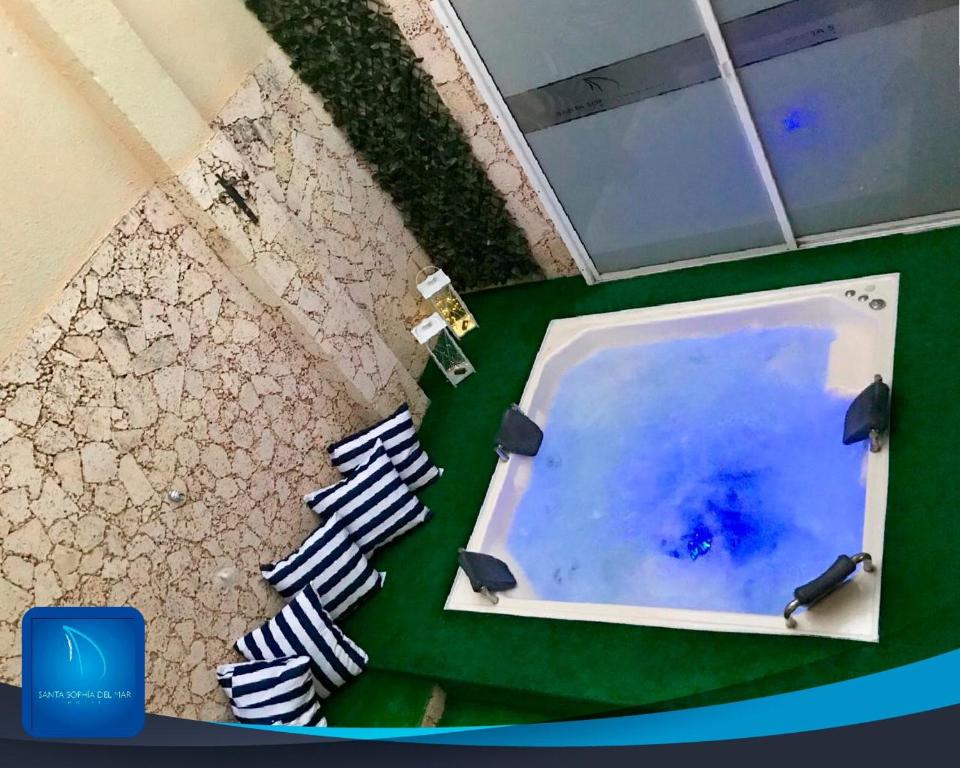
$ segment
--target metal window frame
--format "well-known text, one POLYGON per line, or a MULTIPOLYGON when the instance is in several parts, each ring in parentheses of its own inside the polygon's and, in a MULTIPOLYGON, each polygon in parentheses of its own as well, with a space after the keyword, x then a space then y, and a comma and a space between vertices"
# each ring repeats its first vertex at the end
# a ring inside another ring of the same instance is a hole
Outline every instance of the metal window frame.
POLYGON ((712 7, 710 0, 694 0, 704 30, 720 72, 721 76, 752 157, 755 166, 773 209, 787 248, 792 250, 797 247, 796 238, 765 150, 730 55, 718 21, 712 7))
POLYGON ((709 264, 732 261, 895 234, 906 234, 960 225, 960 209, 848 228, 807 236, 796 236, 735 68, 733 64, 710 0, 692 0, 700 16, 704 31, 718 64, 721 76, 759 175, 785 241, 775 245, 678 260, 636 268, 600 273, 526 139, 507 106, 505 100, 450 0, 431 0, 432 10, 448 36, 517 159, 584 279, 590 285, 709 264))

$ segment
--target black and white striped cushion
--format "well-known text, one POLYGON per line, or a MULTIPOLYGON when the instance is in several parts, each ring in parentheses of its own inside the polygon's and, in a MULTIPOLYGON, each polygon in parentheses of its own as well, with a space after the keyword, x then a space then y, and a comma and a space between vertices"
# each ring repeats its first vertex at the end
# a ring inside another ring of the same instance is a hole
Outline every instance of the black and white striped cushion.
POLYGON ((312 671, 316 681, 316 688, 320 698, 327 698, 333 692, 361 674, 369 661, 367 655, 337 627, 324 609, 316 592, 309 586, 302 590, 274 617, 260 627, 245 635, 236 642, 236 647, 248 660, 273 660, 291 656, 304 655, 310 658, 312 671))
POLYGON ((304 498, 305 503, 325 521, 335 515, 345 523, 364 554, 369 554, 378 547, 399 536, 432 517, 432 512, 413 495, 398 473, 381 443, 377 440, 366 464, 357 468, 353 474, 341 482, 307 494, 304 498))
POLYGON ((264 578, 273 585, 283 597, 289 598, 309 585, 318 593, 321 603, 332 619, 337 619, 382 585, 384 575, 373 568, 351 537, 345 521, 334 515, 329 518, 303 542, 295 552, 279 562, 262 565, 261 572, 264 578))
POLYGON ((321 712, 320 701, 314 687, 314 680, 310 667, 310 659, 305 656, 295 656, 268 661, 257 661, 220 665, 216 671, 218 681, 230 700, 232 710, 238 722, 271 725, 326 726, 326 721, 321 712))
POLYGON ((328 450, 333 464, 343 475, 348 476, 366 463, 378 439, 382 442, 387 453, 400 475, 411 491, 425 487, 440 477, 443 471, 433 463, 418 441, 409 408, 405 403, 386 419, 366 429, 328 446, 328 450))

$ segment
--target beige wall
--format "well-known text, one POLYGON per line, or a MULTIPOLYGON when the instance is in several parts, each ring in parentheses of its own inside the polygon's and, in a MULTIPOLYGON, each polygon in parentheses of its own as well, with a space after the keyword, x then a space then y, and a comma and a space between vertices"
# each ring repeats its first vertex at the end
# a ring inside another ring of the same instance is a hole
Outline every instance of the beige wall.
POLYGON ((69 0, 6 0, 0 8, 0 159, 4 171, 0 180, 3 209, 0 225, 0 362, 6 358, 114 224, 159 176, 179 171, 211 134, 207 124, 265 53, 270 39, 239 0, 69 0))
POLYGON ((4 169, 0 179, 0 360, 5 359, 50 301, 77 270, 104 234, 144 191, 152 180, 128 150, 106 128, 94 110, 73 90, 5 13, 0 10, 0 166, 4 169))
POLYGON ((246 8, 242 0, 113 0, 128 22, 156 58, 177 83, 203 117, 209 121, 215 116, 240 83, 264 56, 272 41, 257 20, 246 8))
MULTIPOLYGON (((90 254, 94 246, 157 178, 180 172, 212 135, 209 126, 268 51, 271 41, 241 0, 3 0, 0 8, 0 127, 3 133, 0 156, 5 172, 0 183, 0 308, 0 363, 7 357, 90 254)), ((506 198, 508 208, 528 236, 535 257, 549 277, 576 273, 573 262, 462 65, 430 12, 428 0, 388 0, 401 28, 434 77, 442 97, 465 130, 477 157, 506 198)), ((414 308, 367 298, 365 282, 350 278, 351 297, 379 320, 409 316, 414 308)), ((402 333, 390 341, 409 366, 402 333)), ((344 148, 344 160, 353 163, 353 152, 344 148)), ((400 250, 414 252, 417 246, 411 241, 400 250)))

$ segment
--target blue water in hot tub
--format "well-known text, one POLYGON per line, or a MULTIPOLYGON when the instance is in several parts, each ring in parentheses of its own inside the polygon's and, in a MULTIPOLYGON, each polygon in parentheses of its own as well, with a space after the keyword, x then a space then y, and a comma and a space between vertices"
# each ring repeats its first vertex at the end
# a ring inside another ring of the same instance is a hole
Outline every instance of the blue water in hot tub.
POLYGON ((828 391, 825 387, 832 330, 794 326, 601 350, 563 374, 544 426, 544 441, 508 535, 508 546, 541 599, 775 614, 791 599, 793 588, 819 574, 841 553, 852 554, 861 550, 865 496, 863 473, 866 445, 843 446, 841 439, 844 414, 852 398, 828 391))

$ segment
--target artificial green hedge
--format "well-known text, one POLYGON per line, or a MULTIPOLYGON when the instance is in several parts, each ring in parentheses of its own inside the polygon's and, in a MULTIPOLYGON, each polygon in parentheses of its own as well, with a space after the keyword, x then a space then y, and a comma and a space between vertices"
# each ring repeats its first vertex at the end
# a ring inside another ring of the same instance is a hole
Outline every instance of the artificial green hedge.
POLYGON ((371 164, 378 182, 391 195, 406 223, 434 263, 442 267, 460 289, 471 290, 540 276, 524 235, 504 208, 504 200, 476 161, 462 131, 443 104, 432 83, 381 2, 373 0, 245 0, 289 57, 300 78, 322 98, 336 125, 342 129, 358 152, 371 164))

